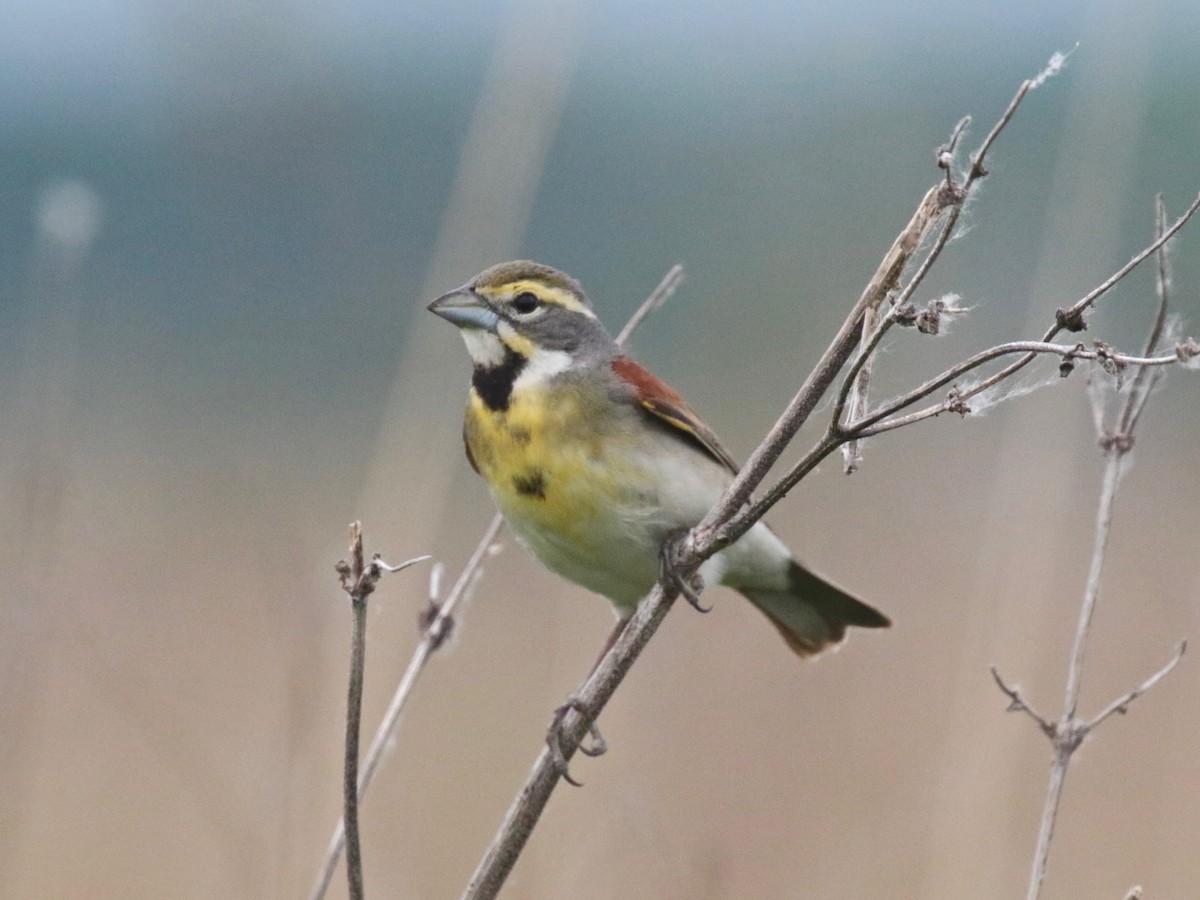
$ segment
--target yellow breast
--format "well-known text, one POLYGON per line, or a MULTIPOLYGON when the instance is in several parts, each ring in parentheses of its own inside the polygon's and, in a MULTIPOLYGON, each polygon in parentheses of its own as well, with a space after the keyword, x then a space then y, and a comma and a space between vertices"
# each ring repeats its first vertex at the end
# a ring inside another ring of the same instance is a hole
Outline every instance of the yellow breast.
POLYGON ((490 410, 473 390, 467 408, 464 437, 478 469, 487 481, 498 504, 510 519, 515 517, 531 525, 567 538, 591 528, 596 517, 608 515, 627 487, 630 475, 614 443, 609 423, 594 399, 570 389, 535 387, 514 393, 506 410, 490 410))

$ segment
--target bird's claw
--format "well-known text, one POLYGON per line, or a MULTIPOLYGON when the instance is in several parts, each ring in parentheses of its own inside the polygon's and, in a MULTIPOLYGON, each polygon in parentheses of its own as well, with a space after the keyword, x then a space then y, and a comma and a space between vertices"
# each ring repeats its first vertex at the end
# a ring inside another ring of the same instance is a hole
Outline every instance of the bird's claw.
POLYGON ((582 783, 570 776, 568 759, 562 748, 562 728, 567 712, 573 709, 587 720, 590 745, 582 741, 577 746, 578 751, 589 757, 597 757, 607 752, 607 745, 595 723, 591 718, 591 712, 577 695, 571 694, 564 704, 556 709, 551 723, 547 731, 546 742, 552 756, 555 768, 567 783, 577 787, 583 787, 582 783))
POLYGON ((703 580, 699 573, 693 573, 688 579, 679 572, 675 559, 675 554, 681 535, 667 538, 663 543, 660 552, 660 580, 670 582, 675 585, 682 597, 699 613, 709 613, 713 607, 705 607, 700 600, 699 591, 703 589, 703 580))

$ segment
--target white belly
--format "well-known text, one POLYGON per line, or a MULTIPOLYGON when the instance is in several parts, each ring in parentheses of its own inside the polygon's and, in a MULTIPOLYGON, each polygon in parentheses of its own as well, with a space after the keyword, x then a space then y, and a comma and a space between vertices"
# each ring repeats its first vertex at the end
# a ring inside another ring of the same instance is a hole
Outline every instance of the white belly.
MULTIPOLYGON (((564 484, 549 477, 549 491, 559 490, 564 493, 547 501, 567 505, 574 513, 567 522, 559 515, 551 521, 528 515, 528 501, 522 501, 524 514, 506 515, 515 533, 547 567, 568 579, 610 599, 622 614, 627 614, 652 587, 659 575, 659 552, 664 538, 695 525, 716 501, 732 478, 722 467, 699 456, 695 450, 670 437, 656 435, 647 452, 623 453, 621 488, 605 492, 603 502, 596 502, 594 486, 564 484), (572 503, 572 495, 584 491, 588 495, 572 503)), ((708 585, 722 581, 728 550, 708 561, 700 572, 708 585)), ((512 497, 493 492, 504 513, 517 513, 512 497)), ((608 458, 604 471, 611 475, 612 456, 608 458)))

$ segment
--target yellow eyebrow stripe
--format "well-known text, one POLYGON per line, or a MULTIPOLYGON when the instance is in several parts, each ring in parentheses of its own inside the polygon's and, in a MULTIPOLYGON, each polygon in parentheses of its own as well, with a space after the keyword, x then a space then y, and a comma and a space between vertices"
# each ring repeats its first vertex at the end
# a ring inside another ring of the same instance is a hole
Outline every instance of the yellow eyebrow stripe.
POLYGON ((573 312, 581 313, 595 319, 594 313, 571 292, 561 288, 550 286, 540 282, 531 280, 518 280, 504 285, 494 293, 515 296, 524 292, 532 293, 544 302, 558 305, 573 312))

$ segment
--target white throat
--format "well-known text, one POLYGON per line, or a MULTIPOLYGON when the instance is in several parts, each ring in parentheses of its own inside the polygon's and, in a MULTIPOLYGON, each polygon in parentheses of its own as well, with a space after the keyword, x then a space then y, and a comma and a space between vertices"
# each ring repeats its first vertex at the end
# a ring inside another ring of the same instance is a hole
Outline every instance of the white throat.
POLYGON ((543 386, 556 376, 571 368, 572 358, 566 351, 537 348, 522 368, 514 384, 514 389, 519 390, 523 388, 543 386))
POLYGON ((505 347, 499 338, 493 333, 477 328, 464 327, 459 330, 473 363, 477 366, 484 368, 490 368, 500 365, 505 359, 505 347))

